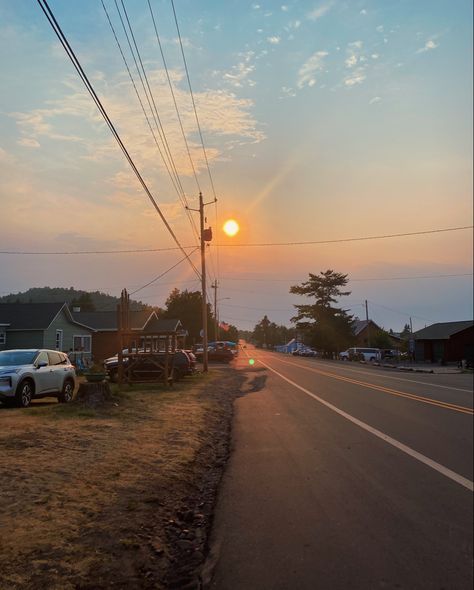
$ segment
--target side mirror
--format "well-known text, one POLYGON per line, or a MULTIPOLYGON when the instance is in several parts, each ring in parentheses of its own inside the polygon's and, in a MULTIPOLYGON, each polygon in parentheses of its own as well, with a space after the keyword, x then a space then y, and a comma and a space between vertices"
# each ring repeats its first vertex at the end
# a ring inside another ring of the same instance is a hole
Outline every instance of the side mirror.
POLYGON ((48 363, 45 361, 41 361, 43 362, 39 362, 36 366, 37 369, 48 366, 48 363))

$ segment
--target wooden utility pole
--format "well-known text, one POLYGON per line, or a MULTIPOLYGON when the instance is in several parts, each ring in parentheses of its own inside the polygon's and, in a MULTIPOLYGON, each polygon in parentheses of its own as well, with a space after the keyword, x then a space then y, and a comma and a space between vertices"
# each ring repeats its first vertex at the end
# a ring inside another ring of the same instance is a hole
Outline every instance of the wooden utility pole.
POLYGON ((369 348, 370 346, 370 323, 368 309, 368 302, 366 299, 365 301, 366 314, 367 326, 367 344, 369 348))
POLYGON ((217 279, 215 279, 214 284, 211 286, 214 290, 214 308, 215 330, 215 341, 219 341, 219 327, 218 323, 217 304, 217 294, 218 284, 217 279))
POLYGON ((204 207, 217 201, 215 200, 208 203, 204 203, 201 191, 199 194, 199 208, 198 210, 187 207, 187 209, 194 211, 198 211, 200 216, 200 240, 201 262, 201 280, 202 302, 202 316, 203 360, 203 372, 208 372, 208 341, 207 318, 207 304, 206 281, 205 245, 206 242, 210 242, 212 239, 212 229, 210 228, 205 229, 204 207))

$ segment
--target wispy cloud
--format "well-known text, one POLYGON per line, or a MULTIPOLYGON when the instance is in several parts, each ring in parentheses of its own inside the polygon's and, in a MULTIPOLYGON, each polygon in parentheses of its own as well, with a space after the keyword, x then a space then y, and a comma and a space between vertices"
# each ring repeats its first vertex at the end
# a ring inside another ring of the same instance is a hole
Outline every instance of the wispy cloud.
POLYGON ((324 59, 329 53, 325 51, 318 51, 311 56, 299 69, 298 76, 297 86, 302 89, 304 86, 313 87, 316 83, 316 73, 322 71, 324 68, 324 59))
POLYGON ((267 41, 271 44, 275 45, 280 43, 281 39, 281 37, 277 36, 270 36, 272 37, 267 37, 267 41))
POLYGON ((334 1, 331 0, 314 8, 307 16, 309 20, 316 21, 322 17, 330 11, 334 4, 334 1))
POLYGON ((370 105, 375 104, 381 102, 382 98, 378 96, 374 96, 369 102, 370 105))
POLYGON ((360 84, 366 79, 365 68, 359 67, 349 74, 344 80, 345 86, 350 87, 360 84))
POLYGON ((422 53, 430 51, 438 47, 440 45, 433 39, 435 38, 431 38, 426 41, 426 42, 424 46, 416 51, 417 54, 422 53))
POLYGON ((34 148, 39 148, 41 145, 37 140, 33 138, 23 137, 18 140, 17 143, 25 147, 34 148))

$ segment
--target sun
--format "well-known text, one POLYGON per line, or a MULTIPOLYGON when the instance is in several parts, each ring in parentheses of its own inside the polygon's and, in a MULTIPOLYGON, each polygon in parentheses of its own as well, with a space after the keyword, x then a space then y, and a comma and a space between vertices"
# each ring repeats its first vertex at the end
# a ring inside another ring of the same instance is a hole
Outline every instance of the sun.
POLYGON ((225 222, 223 226, 223 230, 225 234, 231 237, 236 235, 240 229, 238 224, 235 220, 231 219, 225 222))

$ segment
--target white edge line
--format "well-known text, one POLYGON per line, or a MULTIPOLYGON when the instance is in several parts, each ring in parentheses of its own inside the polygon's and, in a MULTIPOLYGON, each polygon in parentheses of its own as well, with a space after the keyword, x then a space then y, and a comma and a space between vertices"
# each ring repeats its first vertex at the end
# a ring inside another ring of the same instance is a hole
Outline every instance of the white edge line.
POLYGON ((262 361, 258 360, 261 364, 287 382, 322 404, 351 422, 412 457, 466 488, 472 492, 474 491, 474 483, 446 467, 427 457, 389 436, 347 413, 321 398, 283 375, 262 361))

